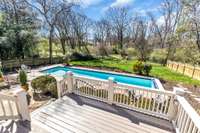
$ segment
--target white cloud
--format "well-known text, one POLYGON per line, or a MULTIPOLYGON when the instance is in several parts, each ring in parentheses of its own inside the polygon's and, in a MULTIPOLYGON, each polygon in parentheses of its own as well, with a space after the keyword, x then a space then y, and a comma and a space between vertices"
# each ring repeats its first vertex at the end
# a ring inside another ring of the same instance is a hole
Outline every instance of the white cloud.
POLYGON ((131 2, 135 1, 133 0, 115 0, 115 2, 114 2, 109 6, 112 7, 118 7, 129 6, 127 5, 131 4, 131 2))
POLYGON ((157 24, 160 25, 164 24, 165 20, 164 21, 164 16, 160 16, 157 20, 157 24))
POLYGON ((70 2, 75 3, 80 5, 81 7, 86 8, 90 6, 99 4, 102 0, 67 0, 70 2))

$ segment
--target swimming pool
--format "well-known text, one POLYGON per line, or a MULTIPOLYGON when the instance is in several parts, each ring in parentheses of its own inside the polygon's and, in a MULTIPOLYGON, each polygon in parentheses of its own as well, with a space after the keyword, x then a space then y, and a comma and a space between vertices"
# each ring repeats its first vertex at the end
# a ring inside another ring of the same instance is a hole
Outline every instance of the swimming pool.
POLYGON ((64 67, 58 66, 59 67, 55 67, 41 71, 44 73, 57 76, 62 76, 66 75, 66 72, 69 71, 73 72, 76 75, 81 76, 85 76, 89 77, 102 79, 106 80, 110 77, 113 77, 115 81, 121 83, 131 85, 145 87, 151 89, 155 89, 157 88, 155 83, 154 79, 149 78, 137 77, 130 76, 118 74, 109 73, 97 71, 88 70, 75 68, 68 67, 64 67))

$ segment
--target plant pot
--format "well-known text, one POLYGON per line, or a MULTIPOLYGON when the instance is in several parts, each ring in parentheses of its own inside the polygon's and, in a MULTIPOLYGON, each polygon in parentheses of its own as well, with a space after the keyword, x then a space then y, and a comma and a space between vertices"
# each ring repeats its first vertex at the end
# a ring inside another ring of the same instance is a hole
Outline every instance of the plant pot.
POLYGON ((28 84, 20 86, 26 91, 30 90, 29 89, 29 88, 28 84))

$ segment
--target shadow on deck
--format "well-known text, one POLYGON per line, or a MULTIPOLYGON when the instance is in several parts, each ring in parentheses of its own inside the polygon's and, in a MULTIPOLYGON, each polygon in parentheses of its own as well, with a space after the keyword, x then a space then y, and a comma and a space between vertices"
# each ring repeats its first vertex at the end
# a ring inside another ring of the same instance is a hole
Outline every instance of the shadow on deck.
POLYGON ((172 132, 175 132, 172 123, 170 121, 159 118, 157 118, 153 116, 147 115, 142 113, 127 109, 117 106, 113 105, 109 105, 109 104, 98 101, 91 99, 79 96, 72 94, 68 94, 70 95, 66 95, 69 97, 75 101, 76 101, 78 105, 82 106, 83 105, 87 105, 96 108, 112 113, 129 119, 132 123, 136 124, 143 123, 165 130, 172 132))

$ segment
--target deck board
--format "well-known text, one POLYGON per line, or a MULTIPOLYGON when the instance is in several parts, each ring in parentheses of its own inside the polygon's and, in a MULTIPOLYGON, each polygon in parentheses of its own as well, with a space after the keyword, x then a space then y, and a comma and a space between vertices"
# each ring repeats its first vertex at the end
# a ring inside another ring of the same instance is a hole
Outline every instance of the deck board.
POLYGON ((100 102, 93 100, 74 95, 69 95, 62 98, 32 113, 32 123, 38 125, 36 126, 40 128, 44 128, 47 132, 52 133, 56 132, 58 133, 62 132, 63 133, 173 133, 173 130, 171 130, 172 125, 165 120, 156 119, 150 116, 146 116, 143 114, 137 115, 139 114, 129 110, 123 110, 120 108, 100 102), (161 122, 166 123, 165 127, 161 128, 159 124, 161 122), (145 118, 138 119, 141 117, 147 117, 145 118), (149 127, 149 123, 152 123, 149 127), (156 127, 156 123, 158 123, 157 125, 156 127), (144 123, 146 124, 139 124, 144 123))

